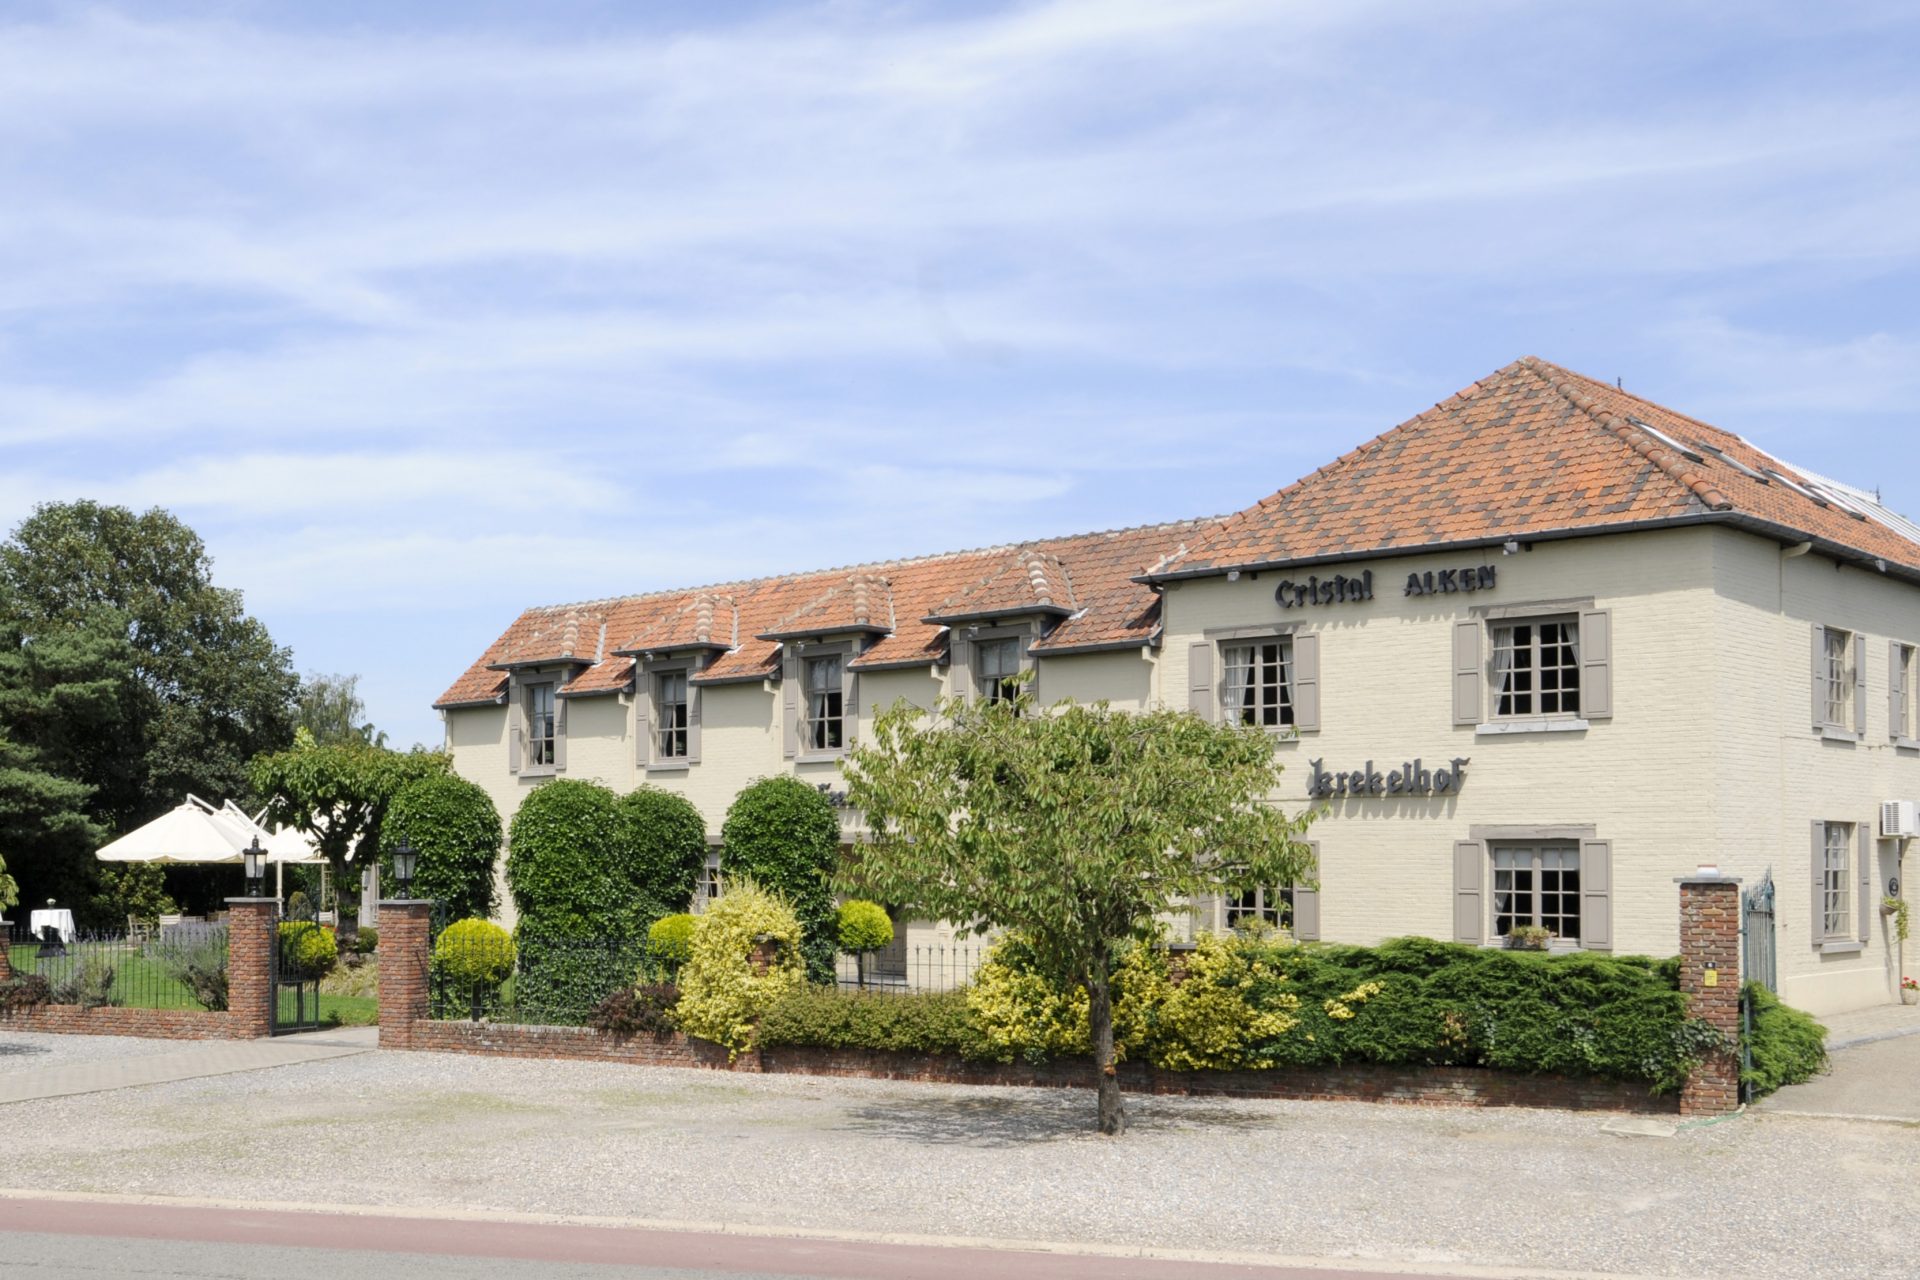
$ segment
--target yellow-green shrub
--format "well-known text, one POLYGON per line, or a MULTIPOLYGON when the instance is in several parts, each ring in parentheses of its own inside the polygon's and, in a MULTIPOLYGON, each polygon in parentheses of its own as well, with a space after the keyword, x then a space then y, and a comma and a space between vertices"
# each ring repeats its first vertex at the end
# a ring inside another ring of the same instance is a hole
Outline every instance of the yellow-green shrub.
POLYGON ((1236 939, 1203 935, 1187 958, 1185 977, 1177 986, 1171 982, 1165 951, 1141 946, 1130 955, 1124 976, 1126 998, 1117 1011, 1117 1029, 1136 1053, 1143 1051, 1154 1066, 1176 1070, 1232 1070, 1272 1065, 1253 1056, 1256 1048, 1298 1026, 1299 996, 1282 989, 1286 977, 1236 939))
POLYGON ((837 934, 840 950, 856 955, 882 950, 894 940, 894 928, 886 910, 877 903, 855 899, 842 904, 838 911, 837 934))
POLYGON ((725 1045, 733 1058, 751 1045, 758 1020, 781 997, 805 987, 806 972, 800 949, 801 925, 792 907, 783 898, 744 879, 729 883, 726 893, 695 918, 689 959, 680 972, 680 999, 674 1018, 685 1032, 725 1045), (757 937, 772 941, 774 954, 765 972, 755 974, 752 959, 757 937))
POLYGON ((432 963, 436 973, 464 987, 471 986, 493 987, 504 983, 514 970, 515 948, 510 934, 504 929, 484 919, 470 918, 456 922, 441 933, 433 948, 432 963))
POLYGON ((680 913, 665 916, 649 925, 648 938, 650 958, 672 966, 684 964, 691 957, 691 947, 696 918, 690 914, 680 913))
POLYGON ((316 980, 325 976, 335 967, 339 956, 334 933, 309 921, 285 921, 277 929, 280 960, 283 972, 287 977, 302 981, 316 980))
POLYGON ((1016 1056, 1036 1064, 1050 1057, 1089 1053, 1089 999, 1084 986, 1062 987, 1034 968, 1030 947, 1015 934, 998 941, 975 973, 966 993, 967 1006, 983 1039, 1001 1061, 1012 1061, 1016 1056))

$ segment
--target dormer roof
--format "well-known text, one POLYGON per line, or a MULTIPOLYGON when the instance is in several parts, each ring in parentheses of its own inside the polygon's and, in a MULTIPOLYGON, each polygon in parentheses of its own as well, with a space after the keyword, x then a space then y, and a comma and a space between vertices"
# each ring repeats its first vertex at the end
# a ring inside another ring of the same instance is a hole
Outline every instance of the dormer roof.
POLYGON ((616 655, 631 656, 652 652, 695 650, 728 651, 737 645, 739 636, 737 607, 731 596, 702 591, 672 613, 659 617, 638 634, 613 651, 616 655))
POLYGON ((1038 614, 1066 617, 1078 611, 1070 572, 1057 555, 1037 548, 1022 548, 1006 557, 983 577, 945 600, 923 621, 945 624, 1038 614))
POLYGON ((852 573, 758 635, 760 640, 781 641, 847 634, 866 634, 883 635, 893 631, 895 617, 893 597, 888 579, 876 573, 852 573))

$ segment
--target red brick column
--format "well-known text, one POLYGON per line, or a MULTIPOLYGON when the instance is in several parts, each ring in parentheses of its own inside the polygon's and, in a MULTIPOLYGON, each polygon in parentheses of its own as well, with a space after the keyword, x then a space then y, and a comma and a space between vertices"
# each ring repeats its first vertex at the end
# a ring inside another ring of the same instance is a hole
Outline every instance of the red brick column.
POLYGON ((379 902, 378 985, 379 1019, 379 1043, 382 1048, 411 1049, 413 1022, 429 1017, 429 946, 432 902, 428 900, 388 900, 379 902))
POLYGON ((1707 1115, 1731 1112, 1739 1108, 1740 1039, 1740 880, 1704 871, 1699 875, 1677 879, 1680 889, 1680 988, 1689 1000, 1690 1012, 1720 1030, 1734 1047, 1730 1052, 1709 1054, 1681 1089, 1680 1104, 1681 1115, 1707 1115))
POLYGON ((10 925, 4 918, 0 918, 0 982, 11 978, 12 974, 9 951, 10 925))
POLYGON ((274 915, 278 905, 274 898, 226 898, 229 911, 228 1007, 234 1038, 266 1037, 272 1035, 275 993, 272 975, 273 950, 276 944, 274 915))

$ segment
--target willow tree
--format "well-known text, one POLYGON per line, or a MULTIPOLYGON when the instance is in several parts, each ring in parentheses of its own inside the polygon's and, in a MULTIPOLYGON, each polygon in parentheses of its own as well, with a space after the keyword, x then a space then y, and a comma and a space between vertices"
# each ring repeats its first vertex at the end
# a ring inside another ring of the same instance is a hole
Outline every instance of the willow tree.
POLYGON ((1024 936, 1051 979, 1087 989, 1100 1132, 1121 1134, 1126 1119, 1114 1063, 1112 976, 1126 946, 1154 938, 1158 919, 1193 899, 1260 886, 1312 881, 1311 853, 1300 837, 1311 815, 1289 817, 1267 801, 1281 774, 1270 739, 1261 729, 1212 724, 1190 713, 1162 710, 1134 713, 1066 702, 1039 714, 1025 693, 1015 702, 943 700, 934 715, 900 702, 879 716, 868 744, 851 750, 844 766, 850 806, 863 812, 870 834, 842 870, 843 888, 979 934, 1008 929, 1024 936))

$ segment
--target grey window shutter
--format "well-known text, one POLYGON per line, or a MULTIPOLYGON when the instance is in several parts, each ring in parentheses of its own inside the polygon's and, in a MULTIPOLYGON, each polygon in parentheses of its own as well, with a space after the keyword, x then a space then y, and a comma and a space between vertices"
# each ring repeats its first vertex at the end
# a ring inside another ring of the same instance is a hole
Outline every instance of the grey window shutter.
POLYGON ((1293 700, 1296 729, 1302 731, 1319 730, 1321 725, 1320 670, 1320 636, 1312 631, 1294 635, 1292 642, 1292 658, 1293 700))
POLYGON ((691 677, 697 669, 688 669, 689 682, 687 686, 687 739, 686 762, 693 765, 699 762, 701 751, 701 727, 703 690, 691 683, 691 677))
POLYGON ((510 773, 518 773, 522 770, 524 755, 524 735, 523 710, 518 686, 510 685, 507 709, 508 733, 508 760, 510 773))
POLYGON ((800 734, 801 661, 797 652, 790 643, 784 654, 782 662, 783 752, 784 758, 794 758, 798 753, 800 734))
POLYGON ((1210 721, 1218 721, 1219 711, 1213 675, 1213 646, 1211 642, 1202 641, 1190 643, 1188 680, 1189 688, 1189 710, 1210 721))
POLYGON ((848 654, 841 661, 842 683, 843 746, 852 746, 857 737, 859 704, 859 674, 850 669, 850 663, 855 654, 848 654))
POLYGON ((1030 671, 1032 675, 1025 687, 1032 697, 1036 708, 1043 705, 1041 701, 1039 678, 1039 658, 1031 653, 1031 646, 1039 642, 1042 636, 1039 622, 1032 623, 1028 633, 1022 644, 1023 668, 1030 671))
POLYGON ((559 697, 557 683, 555 689, 555 697, 553 753, 553 767, 556 772, 563 771, 567 768, 567 729, 570 699, 559 697))
POLYGON ((1581 915, 1580 920, 1583 948, 1597 950, 1611 950, 1611 842, 1598 840, 1583 840, 1581 844, 1579 870, 1581 893, 1581 915))
POLYGON ((970 673, 970 656, 969 641, 957 625, 948 628, 950 692, 952 696, 968 701, 972 701, 973 689, 970 673))
POLYGON ((1866 646, 1864 634, 1855 633, 1853 648, 1853 670, 1855 685, 1853 693, 1854 723, 1853 727, 1856 732, 1864 734, 1866 727, 1867 683, 1866 646))
POLYGON ((657 678, 653 673, 637 667, 634 690, 635 716, 635 761, 638 766, 644 767, 653 762, 653 744, 651 736, 652 704, 657 678))
POLYGON ((1871 922, 1875 912, 1874 889, 1874 857, 1876 841, 1873 815, 1869 814, 1867 820, 1859 824, 1857 841, 1858 917, 1857 929, 1859 942, 1865 943, 1871 940, 1871 922))
POLYGON ((1298 882, 1294 887, 1294 933, 1297 940, 1304 941, 1318 941, 1321 937, 1321 921, 1319 881, 1319 857, 1320 847, 1318 842, 1307 842, 1315 864, 1315 887, 1298 882))
POLYGON ((1484 939, 1484 921, 1482 905, 1485 854, 1483 845, 1477 841, 1464 841, 1454 843, 1454 940, 1477 945, 1484 939))
POLYGON ((1817 624, 1812 627, 1811 707, 1813 728, 1818 729, 1824 726, 1826 714, 1825 626, 1817 624))
POLYGON ((1888 682, 1888 736, 1892 741, 1906 736, 1905 711, 1905 693, 1904 646, 1895 641, 1890 641, 1888 648, 1889 655, 1888 682))
POLYGON ((1578 639, 1581 682, 1580 699, 1582 718, 1603 718, 1611 716, 1611 640, 1610 611, 1592 610, 1580 613, 1578 639))
POLYGON ((1824 878, 1825 822, 1816 819, 1811 825, 1812 910, 1810 936, 1812 945, 1817 948, 1824 940, 1825 929, 1824 896, 1825 887, 1824 878))
POLYGON ((1454 623, 1452 660, 1453 724, 1480 724, 1483 714, 1483 666, 1481 652, 1483 626, 1476 619, 1454 623))

